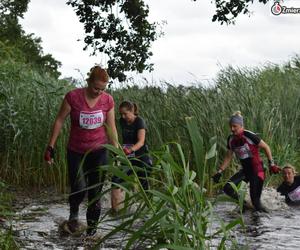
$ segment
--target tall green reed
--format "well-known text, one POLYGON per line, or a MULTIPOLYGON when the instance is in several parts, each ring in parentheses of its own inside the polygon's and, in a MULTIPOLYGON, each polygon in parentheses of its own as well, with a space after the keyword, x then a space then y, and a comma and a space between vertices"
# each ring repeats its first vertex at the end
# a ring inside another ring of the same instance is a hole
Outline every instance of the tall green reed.
POLYGON ((46 146, 50 130, 50 125, 53 121, 58 108, 67 89, 70 89, 70 85, 64 81, 59 81, 49 76, 40 74, 25 64, 14 62, 0 63, 0 94, 1 98, 0 107, 0 131, 2 139, 1 144, 0 171, 3 178, 7 179, 16 184, 21 184, 25 186, 36 185, 44 185, 49 183, 50 181, 56 183, 60 188, 64 188, 65 184, 65 174, 62 170, 64 165, 64 156, 63 154, 66 143, 66 131, 62 132, 65 136, 60 137, 57 148, 59 153, 57 160, 60 170, 53 168, 46 169, 43 163, 43 153, 46 146))
MULTIPOLYGON (((229 133, 228 118, 234 111, 241 110, 244 116, 246 128, 259 134, 271 147, 274 157, 278 164, 289 162, 297 165, 299 158, 299 118, 300 90, 299 61, 296 56, 293 62, 282 66, 274 65, 269 65, 262 68, 235 68, 229 67, 221 71, 218 75, 213 86, 205 87, 198 83, 191 87, 173 86, 164 82, 159 86, 149 85, 140 86, 132 85, 109 90, 115 100, 117 107, 125 98, 136 102, 140 109, 140 115, 145 119, 148 126, 147 139, 151 149, 158 149, 166 142, 178 142, 184 148, 191 148, 185 117, 194 116, 206 149, 211 144, 210 139, 214 137, 219 154, 214 163, 207 167, 205 172, 207 176, 211 175, 226 150, 226 139, 229 133)), ((66 185, 65 150, 68 134, 68 125, 64 128, 56 147, 57 157, 55 166, 51 168, 43 168, 43 154, 52 124, 64 94, 69 90, 76 87, 64 81, 54 79, 47 75, 42 75, 25 64, 11 61, 0 61, 0 132, 2 140, 0 141, 1 157, 1 175, 19 184, 30 185, 46 185, 52 182, 62 190, 66 185)), ((191 152, 185 149, 185 157, 189 159, 191 152)), ((235 171, 234 167, 227 171, 226 176, 235 171)), ((196 170, 194 159, 191 163, 191 168, 196 170)), ((212 187, 211 183, 207 182, 206 188, 212 187)))
MULTIPOLYGON (((152 177, 148 178, 151 183, 151 187, 148 191, 143 189, 136 174, 136 170, 127 159, 123 152, 110 146, 106 147, 118 155, 118 159, 121 163, 121 169, 107 165, 107 170, 120 177, 124 177, 125 183, 119 185, 119 187, 125 190, 128 194, 126 202, 127 206, 123 210, 130 210, 117 219, 123 219, 121 223, 113 228, 110 232, 101 239, 100 244, 112 236, 121 232, 126 233, 127 236, 125 249, 134 249, 140 247, 151 247, 151 249, 207 249, 211 246, 218 246, 223 249, 230 240, 230 231, 237 225, 243 225, 242 218, 238 217, 231 221, 226 223, 222 221, 222 226, 213 226, 213 222, 218 218, 214 213, 214 202, 209 200, 204 185, 205 179, 205 170, 208 165, 208 161, 216 157, 216 148, 214 143, 210 149, 206 150, 194 119, 189 117, 186 121, 191 142, 193 157, 196 163, 196 170, 191 170, 190 161, 185 156, 187 148, 183 149, 179 143, 170 143, 163 146, 162 149, 154 154, 155 160, 152 177), (127 176, 122 173, 122 166, 131 168, 134 174, 133 176, 127 176), (137 183, 138 185, 136 192, 131 191, 137 183)), ((109 218, 109 220, 105 214, 100 222, 115 220, 109 218)))

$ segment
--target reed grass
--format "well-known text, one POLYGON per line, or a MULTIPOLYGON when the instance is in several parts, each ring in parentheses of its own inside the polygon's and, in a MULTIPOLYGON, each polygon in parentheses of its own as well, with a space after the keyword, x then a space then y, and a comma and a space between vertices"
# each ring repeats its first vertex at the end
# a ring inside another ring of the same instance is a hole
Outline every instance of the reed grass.
POLYGON ((11 225, 9 228, 9 223, 11 220, 13 215, 14 215, 12 211, 11 212, 12 198, 12 194, 7 190, 7 186, 4 182, 0 180, 0 222, 1 220, 0 227, 0 243, 1 249, 6 250, 14 250, 19 249, 18 245, 15 240, 13 234, 11 227, 11 225), (5 220, 5 225, 4 223, 5 220))
MULTIPOLYGON (((243 69, 229 67, 219 73, 214 86, 206 87, 196 84, 192 87, 176 86, 165 83, 161 86, 125 86, 121 88, 108 90, 114 97, 116 106, 125 99, 136 102, 140 109, 140 115, 145 119, 148 126, 147 139, 155 159, 154 172, 150 179, 152 188, 146 192, 142 190, 136 175, 126 178, 127 184, 121 187, 128 193, 126 209, 133 204, 138 204, 133 213, 122 217, 124 221, 102 240, 120 231, 125 231, 129 234, 127 249, 146 242, 154 248, 185 249, 204 249, 214 243, 214 237, 221 237, 218 248, 223 250, 230 239, 230 232, 237 224, 243 224, 242 217, 227 223, 220 221, 220 227, 212 232, 210 228, 211 220, 216 217, 213 212, 214 203, 208 197, 218 185, 212 185, 210 177, 222 159, 225 151, 226 139, 229 133, 228 118, 234 111, 241 110, 245 118, 246 128, 258 133, 271 147, 275 159, 279 165, 289 162, 298 168, 299 157, 300 107, 300 67, 299 58, 295 57, 290 63, 281 66, 269 65, 263 68, 243 69), (141 221, 142 225, 135 231, 133 225, 141 221), (140 192, 134 193, 131 186, 137 186, 140 192)), ((66 81, 53 78, 47 74, 43 75, 24 63, 9 60, 0 62, 0 177, 11 184, 27 187, 35 186, 40 187, 53 184, 61 191, 66 191, 67 181, 65 155, 68 136, 68 121, 57 141, 55 165, 49 168, 43 161, 43 155, 53 121, 65 93, 75 87, 66 81)), ((106 166, 111 173, 122 175, 121 170, 112 166, 106 166)), ((123 165, 133 168, 123 154, 123 165)), ((231 175, 235 170, 234 165, 226 171, 226 175, 231 175)), ((123 152, 116 152, 122 158, 123 152)))
MULTIPOLYGON (((216 147, 218 154, 214 162, 209 165, 205 171, 206 186, 210 191, 212 186, 209 177, 223 157, 225 151, 226 139, 229 133, 228 124, 228 118, 235 110, 241 110, 244 116, 246 128, 258 133, 271 147, 275 159, 279 165, 289 162, 297 166, 299 158, 299 143, 298 136, 300 131, 299 114, 298 110, 300 105, 300 79, 299 58, 295 57, 292 61, 285 65, 269 65, 262 68, 243 69, 229 67, 221 71, 215 81, 215 86, 204 87, 198 82, 193 87, 175 86, 162 82, 160 86, 148 85, 139 86, 131 85, 109 90, 114 97, 117 107, 125 98, 137 103, 140 109, 140 115, 145 119, 148 126, 147 140, 152 150, 158 149, 166 142, 178 142, 184 149, 186 159, 192 159, 190 168, 195 169, 196 163, 191 151, 191 141, 189 137, 185 117, 195 117, 205 149, 211 145, 211 138, 215 138, 216 147)), ((26 186, 34 185, 41 186, 53 183, 62 191, 66 185, 65 151, 68 134, 68 124, 64 129, 57 143, 56 150, 57 154, 56 163, 52 168, 45 168, 43 161, 43 154, 48 138, 51 126, 63 97, 66 92, 75 87, 65 81, 52 78, 47 75, 42 75, 24 63, 0 61, 0 127, 1 141, 0 172, 5 180, 26 186)), ((227 171, 226 175, 230 175, 235 171, 234 167, 227 171)))
MULTIPOLYGON (((211 246, 219 249, 225 249, 229 242, 235 242, 231 238, 230 231, 236 228, 237 225, 243 225, 243 221, 241 216, 228 222, 224 222, 215 214, 214 209, 216 201, 208 199, 206 189, 204 188, 205 178, 205 171, 208 165, 209 160, 213 160, 216 156, 216 148, 214 143, 209 150, 205 149, 204 145, 194 118, 189 117, 186 121, 189 135, 192 140, 192 149, 196 164, 195 171, 191 169, 190 161, 185 158, 187 148, 183 149, 179 143, 170 143, 165 145, 153 155, 155 159, 153 168, 154 176, 148 179, 151 183, 151 187, 148 191, 143 189, 136 174, 136 170, 127 159, 123 152, 108 145, 106 147, 114 152, 116 159, 122 164, 117 168, 108 165, 106 170, 119 177, 125 177, 119 169, 130 167, 134 174, 130 177, 125 176, 126 182, 118 185, 127 193, 127 198, 124 203, 126 205, 117 219, 119 223, 106 235, 101 239, 100 244, 116 234, 124 233, 126 236, 126 245, 121 247, 124 249, 137 249, 141 248, 162 249, 209 249, 211 246), (137 187, 135 192, 131 190, 137 187)), ((100 222, 100 226, 104 221, 108 222, 115 220, 104 215, 100 222)))
POLYGON ((43 163, 43 153, 46 146, 52 123, 66 90, 72 87, 65 81, 59 81, 49 76, 40 74, 25 64, 14 62, 0 63, 0 111, 1 123, 0 127, 1 141, 0 149, 1 153, 0 158, 0 173, 2 177, 12 183, 27 186, 35 185, 39 186, 47 184, 50 182, 55 183, 59 189, 64 188, 65 184, 64 149, 66 144, 67 136, 66 127, 58 141, 58 151, 57 164, 52 168, 47 169, 43 163))

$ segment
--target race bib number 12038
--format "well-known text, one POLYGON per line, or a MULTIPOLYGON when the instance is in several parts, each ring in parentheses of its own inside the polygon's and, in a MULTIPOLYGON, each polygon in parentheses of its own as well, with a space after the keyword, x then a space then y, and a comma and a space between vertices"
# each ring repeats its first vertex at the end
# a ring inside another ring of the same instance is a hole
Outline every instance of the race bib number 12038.
POLYGON ((80 114, 80 120, 79 118, 80 127, 86 129, 94 129, 102 126, 104 121, 104 118, 102 110, 100 110, 91 112, 85 111, 81 111, 80 114))

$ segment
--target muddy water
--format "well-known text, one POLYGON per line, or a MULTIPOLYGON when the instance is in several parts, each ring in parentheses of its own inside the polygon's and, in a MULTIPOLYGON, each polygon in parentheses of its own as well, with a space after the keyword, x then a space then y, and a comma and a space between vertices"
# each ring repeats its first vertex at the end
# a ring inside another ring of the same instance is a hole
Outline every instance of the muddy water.
MULTIPOLYGON (((20 249, 53 249, 57 250, 62 249, 102 249, 109 250, 122 249, 122 245, 125 236, 120 234, 111 239, 107 242, 99 247, 95 247, 96 243, 95 240, 91 239, 87 240, 85 236, 85 217, 86 205, 81 205, 79 218, 82 223, 83 232, 76 235, 71 235, 65 232, 62 225, 64 225, 68 216, 69 208, 67 202, 67 196, 57 195, 45 192, 41 195, 37 194, 26 196, 18 194, 16 200, 15 209, 18 210, 15 217, 12 222, 12 228, 16 239, 20 249)), ((104 197, 102 200, 103 206, 101 220, 105 221, 101 224, 100 229, 95 238, 100 237, 110 231, 113 226, 118 224, 118 221, 112 221, 113 218, 108 215, 108 210, 110 206, 108 197, 104 197)))
MULTIPOLYGON (((66 202, 66 197, 56 196, 50 193, 46 193, 42 196, 32 197, 23 197, 17 203, 18 212, 17 216, 13 222, 13 229, 21 250, 22 249, 93 249, 94 243, 90 241, 86 241, 84 235, 78 236, 62 235, 59 226, 64 220, 68 218, 68 206, 66 202)), ((300 249, 300 207, 288 207, 274 189, 265 189, 263 193, 262 200, 265 206, 269 209, 269 213, 260 213, 249 210, 244 213, 244 217, 245 227, 237 227, 233 234, 233 236, 238 245, 237 249, 247 249, 251 250, 262 249, 270 250, 277 249, 282 249, 289 250, 300 249)), ((215 212, 226 221, 230 221, 238 216, 238 212, 234 205, 227 203, 223 203, 215 207, 215 212)), ((125 235, 118 235, 95 249, 122 249, 122 245, 125 241, 125 235)), ((119 221, 109 222, 110 217, 106 216, 100 227, 100 234, 105 235, 111 227, 119 221)), ((108 197, 104 197, 102 210, 104 215, 108 210, 110 205, 108 197)), ((85 222, 85 207, 81 206, 80 220, 85 222)))
MULTIPOLYGON (((262 204, 268 209, 268 213, 254 212, 256 211, 250 210, 246 211, 243 216, 245 227, 239 227, 232 233, 238 246, 237 249, 258 250, 258 249, 271 250, 279 249, 290 250, 296 250, 300 249, 300 207, 288 207, 284 201, 284 197, 279 195, 273 188, 266 188, 262 194, 262 204)), ((221 204, 215 208, 220 217, 227 221, 236 217, 238 213, 237 209, 231 204, 221 204)), ((249 197, 246 197, 249 203, 249 197)))

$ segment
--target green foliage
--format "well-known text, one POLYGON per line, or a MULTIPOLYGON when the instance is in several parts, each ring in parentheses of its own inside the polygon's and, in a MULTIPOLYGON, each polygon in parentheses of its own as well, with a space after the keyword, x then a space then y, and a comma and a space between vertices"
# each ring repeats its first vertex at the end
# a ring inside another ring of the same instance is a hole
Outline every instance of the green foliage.
POLYGON ((30 0, 1 0, 0 5, 0 13, 14 17, 14 18, 19 17, 23 17, 23 15, 27 10, 28 4, 30 0))
POLYGON ((8 223, 13 213, 11 210, 12 204, 12 197, 10 193, 7 189, 7 185, 3 182, 2 182, 0 178, 0 231, 0 242, 1 250, 13 250, 18 249, 18 247, 13 237, 13 233, 11 228, 8 229, 3 227, 2 224, 1 220, 5 220, 8 223))
MULTIPOLYGON (((54 167, 48 169, 41 166, 43 162, 43 152, 48 139, 51 125, 65 93, 71 87, 66 81, 59 81, 55 78, 46 75, 42 75, 35 69, 24 63, 9 62, 5 63, 0 63, 0 131, 1 136, 0 147, 1 156, 0 159, 0 172, 2 177, 10 180, 15 183, 29 185, 32 183, 41 185, 43 181, 47 183, 45 176, 53 182, 57 183, 59 188, 65 188, 66 175, 64 164, 64 150, 60 150, 62 155, 58 154, 57 163, 54 167), (59 170, 56 168, 61 165, 59 170)), ((58 148, 65 148, 67 136, 60 136, 58 143, 58 148)))
POLYGON ((41 38, 35 37, 34 34, 26 34, 25 32, 19 23, 19 17, 23 18, 23 13, 27 10, 28 0, 19 0, 9 1, 5 0, 0 2, 0 55, 3 55, 0 58, 0 62, 4 62, 7 60, 12 60, 16 62, 23 62, 34 67, 41 72, 45 73, 46 72, 57 78, 61 75, 58 69, 61 65, 61 63, 53 58, 52 55, 48 54, 44 55, 43 50, 41 44, 41 38))
MULTIPOLYGON (((195 117, 194 126, 199 127, 198 132, 202 139, 201 145, 204 151, 200 152, 198 156, 202 163, 206 158, 205 173, 205 188, 210 192, 214 186, 209 178, 215 171, 226 150, 226 139, 229 133, 228 118, 234 111, 241 110, 244 116, 246 128, 258 133, 260 137, 270 145, 276 162, 280 165, 289 162, 297 166, 299 158, 299 144, 298 135, 300 131, 299 123, 300 117, 296 111, 300 108, 300 74, 299 61, 296 56, 291 62, 283 66, 273 65, 260 69, 238 69, 228 68, 219 73, 215 86, 204 88, 200 86, 189 87, 165 85, 161 87, 149 86, 142 87, 134 86, 129 86, 118 89, 110 90, 115 100, 116 108, 125 99, 133 101, 137 104, 140 110, 140 114, 146 121, 148 127, 147 140, 151 150, 158 150, 164 143, 171 142, 179 143, 184 149, 184 157, 190 161, 190 168, 200 176, 197 162, 193 154, 185 117, 195 117), (211 154, 217 156, 209 159, 211 154)), ((63 186, 66 181, 64 163, 64 157, 68 131, 67 126, 59 138, 57 149, 58 161, 54 168, 46 169, 41 169, 44 148, 49 136, 50 127, 53 122, 63 96, 72 86, 64 82, 40 74, 30 67, 20 63, 0 63, 0 103, 1 119, 0 132, 3 138, 0 142, 2 164, 1 175, 17 182, 26 184, 31 183, 39 184, 48 183, 55 180, 58 186, 63 186), (33 171, 34 175, 27 175, 33 171), (22 181, 23 177, 28 181, 22 181)), ((233 167, 226 170, 225 177, 230 175, 237 170, 233 167)), ((175 155, 176 160, 180 160, 181 156, 175 155)), ((11 54, 9 50, 4 53, 11 54)))
POLYGON ((51 75, 57 78, 59 77, 60 73, 58 69, 62 64, 56 60, 49 54, 44 55, 41 45, 41 38, 34 37, 34 34, 26 34, 19 23, 17 19, 10 16, 5 16, 0 18, 0 43, 2 44, 1 49, 1 54, 6 50, 10 51, 9 55, 6 55, 6 57, 1 57, 0 62, 2 62, 9 59, 18 62, 23 62, 34 67, 41 72, 45 73, 46 72, 51 75))
MULTIPOLYGON (((235 22, 236 17, 241 14, 246 14, 250 15, 249 6, 251 4, 253 4, 253 0, 231 0, 227 1, 221 0, 215 0, 216 12, 213 17, 212 20, 213 22, 216 21, 220 22, 222 25, 223 23, 230 24, 234 24, 235 22)), ((258 0, 258 2, 265 4, 270 0, 258 0)))
MULTIPOLYGON (((93 54, 102 53, 108 57, 108 70, 111 77, 123 82, 126 78, 126 72, 131 71, 136 71, 140 73, 146 70, 152 71, 154 64, 147 62, 152 55, 151 45, 160 35, 157 28, 159 24, 149 22, 149 8, 144 0, 132 0, 128 1, 112 0, 68 0, 67 4, 73 7, 80 22, 84 24, 85 36, 84 41, 86 45, 84 49, 93 48, 93 54)), ((229 24, 234 23, 237 16, 242 13, 249 14, 249 5, 253 3, 253 0, 232 0, 228 1, 220 0, 215 0, 216 11, 211 21, 229 24)), ((259 0, 261 3, 265 4, 270 0, 259 0)))
MULTIPOLYGON (((193 154, 197 163, 197 173, 190 168, 190 163, 185 157, 186 153, 180 144, 175 143, 164 145, 161 149, 155 153, 155 163, 153 167, 154 177, 148 178, 151 182, 151 189, 147 191, 143 190, 136 175, 131 178, 127 178, 124 186, 120 185, 127 193, 127 199, 124 204, 129 205, 122 210, 131 210, 123 215, 120 215, 118 219, 122 218, 122 222, 116 226, 106 235, 101 240, 99 244, 115 234, 122 232, 126 233, 128 240, 124 249, 130 249, 141 248, 146 246, 152 249, 207 249, 212 246, 219 246, 220 250, 230 240, 230 231, 238 225, 243 225, 243 221, 239 217, 229 222, 222 221, 214 214, 213 207, 213 203, 207 199, 206 192, 201 183, 205 180, 205 168, 207 159, 216 157, 213 150, 209 153, 204 153, 202 158, 197 157, 198 153, 206 151, 198 140, 202 141, 193 118, 190 118, 186 121, 189 128, 189 135, 192 141, 193 154), (137 185, 137 192, 132 191, 133 187, 137 185), (174 150, 170 149, 174 146, 174 150)), ((121 163, 121 169, 129 166, 135 174, 136 169, 130 163, 122 151, 119 152, 108 146, 108 148, 118 154, 117 158, 121 163)), ((121 174, 113 170, 112 173, 122 178, 121 174)), ((106 221, 106 215, 101 219, 106 221)))
POLYGON ((89 47, 94 49, 93 55, 99 52, 103 52, 109 57, 108 64, 109 75, 113 78, 117 78, 121 81, 125 80, 126 76, 125 71, 136 71, 141 73, 145 70, 152 70, 153 65, 146 60, 153 55, 150 51, 151 43, 156 40, 157 36, 156 28, 156 24, 148 22, 149 9, 143 0, 120 1, 82 0, 70 0, 66 2, 73 7, 79 19, 84 25, 86 36, 84 40, 86 45, 85 50, 89 47))

